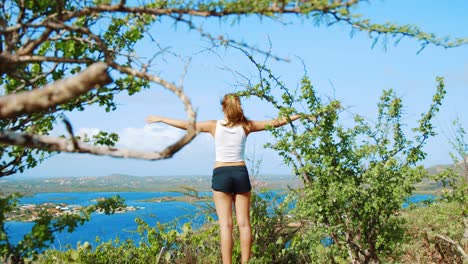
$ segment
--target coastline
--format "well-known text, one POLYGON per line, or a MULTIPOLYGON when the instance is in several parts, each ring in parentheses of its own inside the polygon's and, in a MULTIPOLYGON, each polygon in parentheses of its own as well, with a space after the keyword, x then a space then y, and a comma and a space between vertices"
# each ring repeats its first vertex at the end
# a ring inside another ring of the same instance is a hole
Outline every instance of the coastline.
MULTIPOLYGON (((32 222, 36 220, 41 212, 46 212, 54 217, 58 217, 68 214, 81 214, 86 207, 108 196, 112 196, 116 194, 115 192, 56 192, 52 193, 39 193, 26 197, 20 198, 20 202, 12 212, 7 214, 6 221, 27 222, 32 222)), ((195 192, 190 193, 186 192, 147 192, 135 191, 121 193, 123 197, 128 196, 137 196, 125 201, 127 205, 116 210, 114 214, 124 214, 143 210, 147 207, 159 204, 165 204, 168 206, 173 203, 178 205, 183 204, 208 203, 212 202, 212 198, 209 192, 195 192)), ((413 193, 412 197, 417 197, 416 201, 423 200, 432 200, 440 196, 439 192, 420 191, 413 193)), ((261 191, 281 193, 286 190, 263 190, 261 191)), ((103 212, 96 211, 97 215, 103 212)))
MULTIPOLYGON (((44 178, 22 179, 13 178, 11 179, 0 179, 0 185, 2 188, 0 191, 0 196, 15 193, 21 193, 27 196, 33 195, 37 193, 53 193, 58 192, 62 193, 75 192, 183 192, 190 192, 194 191, 198 192, 211 191, 211 176, 190 176, 168 177, 138 176, 118 175, 111 175, 107 176, 77 177, 44 178)), ((254 185, 261 189, 274 190, 302 187, 301 181, 292 175, 264 175, 255 179, 254 185)))
MULTIPOLYGON (((76 215, 82 214, 82 210, 86 208, 81 205, 74 204, 58 203, 57 204, 48 202, 50 203, 34 204, 20 204, 11 211, 10 213, 6 214, 5 221, 29 222, 33 222, 39 218, 40 213, 46 212, 53 217, 59 217, 63 215, 75 214, 76 215)), ((143 209, 143 208, 135 206, 124 206, 116 209, 115 213, 120 214, 138 210, 143 209)), ((96 213, 101 214, 104 212, 97 210, 96 213)))
MULTIPOLYGON (((146 193, 151 196, 134 200, 139 203, 155 203, 178 202, 184 203, 211 202, 212 198, 205 193, 211 193, 210 177, 200 176, 162 177, 145 177, 122 175, 112 175, 101 177, 59 178, 18 179, 1 181, 0 197, 15 193, 21 193, 23 198, 31 198, 38 194, 62 194, 64 195, 50 197, 49 199, 36 204, 26 203, 19 204, 12 213, 7 216, 7 221, 31 222, 37 219, 39 211, 45 211, 56 217, 66 214, 79 214, 84 207, 96 201, 96 197, 92 198, 85 204, 76 204, 73 198, 66 194, 87 194, 91 196, 98 194, 146 193), (161 192, 167 194, 160 197, 161 192)), ((301 188, 302 184, 298 179, 290 175, 261 176, 252 184, 256 190, 269 191, 282 191, 301 188)), ((434 182, 426 180, 415 186, 414 195, 431 195, 438 198, 442 193, 442 187, 434 182)), ((119 209, 115 213, 124 213, 139 210, 138 206, 127 205, 127 207, 119 209)))

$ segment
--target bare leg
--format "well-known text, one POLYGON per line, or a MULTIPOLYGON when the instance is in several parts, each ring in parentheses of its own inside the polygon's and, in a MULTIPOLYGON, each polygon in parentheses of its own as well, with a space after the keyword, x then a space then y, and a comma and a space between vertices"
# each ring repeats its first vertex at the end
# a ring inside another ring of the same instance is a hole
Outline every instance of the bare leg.
POLYGON ((239 229, 240 236, 241 252, 241 257, 242 263, 246 263, 249 261, 251 253, 252 238, 250 220, 250 202, 251 192, 245 192, 247 193, 235 194, 234 199, 235 206, 236 212, 236 216, 239 229))
POLYGON ((233 243, 232 230, 233 226, 232 219, 232 210, 233 198, 232 194, 216 191, 213 190, 213 197, 215 204, 216 210, 218 217, 220 227, 221 241, 221 249, 223 264, 232 264, 232 251, 233 243))

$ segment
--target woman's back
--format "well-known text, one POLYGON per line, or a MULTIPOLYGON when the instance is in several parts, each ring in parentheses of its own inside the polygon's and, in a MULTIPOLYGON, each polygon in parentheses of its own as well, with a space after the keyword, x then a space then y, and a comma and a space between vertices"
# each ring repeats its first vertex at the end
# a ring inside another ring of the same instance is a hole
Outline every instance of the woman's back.
POLYGON ((237 162, 244 161, 245 144, 246 140, 246 134, 242 125, 230 127, 225 126, 226 121, 222 120, 218 120, 216 126, 215 137, 216 161, 223 162, 237 162))

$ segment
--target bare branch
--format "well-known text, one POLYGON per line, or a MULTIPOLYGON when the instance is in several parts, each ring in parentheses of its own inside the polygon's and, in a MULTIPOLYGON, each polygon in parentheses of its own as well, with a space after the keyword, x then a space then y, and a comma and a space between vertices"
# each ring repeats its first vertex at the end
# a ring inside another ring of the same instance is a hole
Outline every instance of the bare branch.
POLYGON ((191 30, 196 30, 203 37, 208 39, 215 46, 220 46, 224 45, 233 47, 241 49, 246 48, 272 58, 278 61, 282 61, 289 62, 290 60, 286 58, 282 58, 271 53, 271 46, 270 50, 266 51, 262 49, 254 47, 244 42, 240 42, 233 39, 227 38, 221 35, 216 37, 209 33, 204 31, 202 27, 197 27, 191 20, 185 19, 179 16, 170 16, 178 22, 182 22, 186 24, 191 30))
POLYGON ((6 53, 2 53, 4 54, 0 54, 0 74, 14 72, 18 69, 18 65, 21 64, 37 62, 43 62, 66 63, 88 64, 96 62, 94 60, 85 58, 81 59, 70 58, 62 57, 51 57, 31 55, 25 55, 21 56, 17 55, 13 55, 6 53))
POLYGON ((457 243, 448 237, 445 236, 440 234, 437 234, 436 237, 441 239, 456 247, 460 254, 467 260, 468 260, 468 255, 461 246, 461 245, 457 243))
POLYGON ((29 85, 34 88, 32 89, 38 88, 36 82, 37 82, 42 79, 45 79, 46 77, 54 72, 59 64, 60 63, 55 63, 51 69, 47 72, 38 75, 32 79, 28 79, 24 77, 20 80, 23 81, 23 84, 17 87, 14 91, 10 92, 11 93, 16 93, 21 91, 28 85, 29 85))
POLYGON ((18 55, 28 55, 32 53, 38 46, 48 39, 48 38, 52 32, 52 30, 48 28, 47 28, 40 37, 34 40, 32 40, 22 46, 17 52, 18 55))
POLYGON ((0 144, 21 146, 31 148, 36 148, 50 151, 54 151, 76 153, 86 153, 96 155, 103 155, 121 158, 129 158, 149 160, 157 160, 169 158, 176 152, 171 150, 168 148, 160 152, 149 152, 104 146, 99 146, 88 144, 78 141, 72 142, 74 140, 57 137, 38 135, 32 135, 21 133, 17 133, 9 131, 0 131, 0 144))
POLYGON ((21 92, 0 97, 0 118, 14 118, 22 114, 40 112, 48 109, 59 104, 64 103, 81 95, 96 87, 98 85, 104 85, 109 83, 112 81, 107 72, 108 65, 102 63, 95 63, 79 74, 73 77, 58 81, 41 89, 39 89, 27 92, 21 92))
POLYGON ((179 87, 183 87, 185 77, 188 71, 189 66, 191 61, 191 57, 190 59, 189 57, 184 67, 184 69, 179 81, 179 87))
MULTIPOLYGON (((164 15, 185 15, 205 17, 220 17, 232 15, 236 15, 247 14, 252 12, 252 10, 231 10, 233 11, 225 10, 199 10, 192 8, 152 8, 137 6, 139 7, 132 7, 117 5, 99 5, 97 6, 84 8, 75 12, 69 12, 64 18, 67 20, 72 18, 77 17, 87 16, 99 13, 108 12, 135 13, 150 14, 159 16, 164 15)), ((265 13, 300 13, 302 9, 298 8, 293 8, 289 10, 282 10, 276 7, 271 7, 259 11, 259 14, 265 13)))
POLYGON ((64 116, 63 121, 65 124, 67 131, 70 135, 71 140, 73 144, 73 148, 76 149, 78 149, 79 148, 78 143, 74 135, 73 128, 70 121, 65 117, 64 116))
POLYGON ((1 166, 0 167, 0 178, 2 177, 11 175, 16 173, 17 171, 18 164, 20 164, 21 159, 27 155, 27 149, 23 149, 17 156, 17 157, 13 159, 9 162, 1 166), (9 167, 11 166, 14 167, 8 170, 4 170, 9 167))
MULTIPOLYGON (((302 158, 296 150, 292 150, 291 153, 296 159, 299 165, 299 168, 303 168, 305 166, 303 160, 302 162, 302 158)), ((306 185, 310 184, 310 180, 306 172, 304 170, 301 175, 301 176, 303 180, 306 185)), ((297 166, 298 165, 294 164, 293 165, 297 171, 298 170, 297 166)))
POLYGON ((172 156, 176 152, 191 141, 197 134, 198 132, 195 127, 196 114, 190 101, 190 100, 184 92, 182 87, 178 87, 175 85, 157 76, 152 75, 145 72, 136 70, 132 68, 119 65, 115 62, 109 61, 109 65, 122 73, 131 75, 140 78, 148 80, 159 84, 165 88, 172 92, 181 100, 185 107, 185 110, 187 114, 189 124, 185 136, 175 143, 169 146, 160 153, 166 158, 166 155, 172 156))
MULTIPOLYGON (((124 158, 131 158, 151 160, 156 160, 169 158, 194 138, 198 132, 195 128, 195 123, 196 115, 189 99, 184 93, 182 88, 170 83, 159 77, 127 67, 123 67, 115 63, 111 62, 113 67, 123 73, 155 82, 161 85, 178 96, 184 104, 189 120, 189 127, 185 136, 180 139, 160 152, 148 152, 99 146, 89 145, 78 141, 47 136, 22 134, 9 131, 4 131, 0 132, 0 143, 54 151, 85 153, 97 155, 105 155, 124 158)), ((55 83, 42 89, 27 92, 8 95, 0 98, 0 118, 11 118, 23 113, 31 113, 46 110, 51 107, 75 98, 95 87, 96 85, 109 83, 111 80, 106 71, 108 66, 103 63, 96 63, 78 75, 55 83)))

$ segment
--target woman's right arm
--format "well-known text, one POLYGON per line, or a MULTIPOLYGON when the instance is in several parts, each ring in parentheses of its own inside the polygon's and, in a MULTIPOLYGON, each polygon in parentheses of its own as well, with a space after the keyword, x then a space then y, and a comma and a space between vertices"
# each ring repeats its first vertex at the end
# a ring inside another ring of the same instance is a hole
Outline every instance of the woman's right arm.
POLYGON ((250 121, 251 128, 250 132, 254 132, 261 131, 265 130, 268 126, 274 127, 275 128, 283 126, 289 123, 289 120, 292 122, 300 118, 300 115, 295 114, 297 115, 291 115, 288 120, 288 118, 284 117, 280 117, 276 119, 259 121, 250 121))
MULTIPOLYGON (((151 115, 146 118, 146 122, 149 124, 152 123, 156 123, 160 122, 177 128, 187 130, 189 126, 189 122, 186 120, 176 119, 159 116, 151 115)), ((196 122, 196 129, 200 132, 205 132, 210 133, 214 136, 216 125, 216 121, 214 120, 210 120, 208 121, 196 122)))

